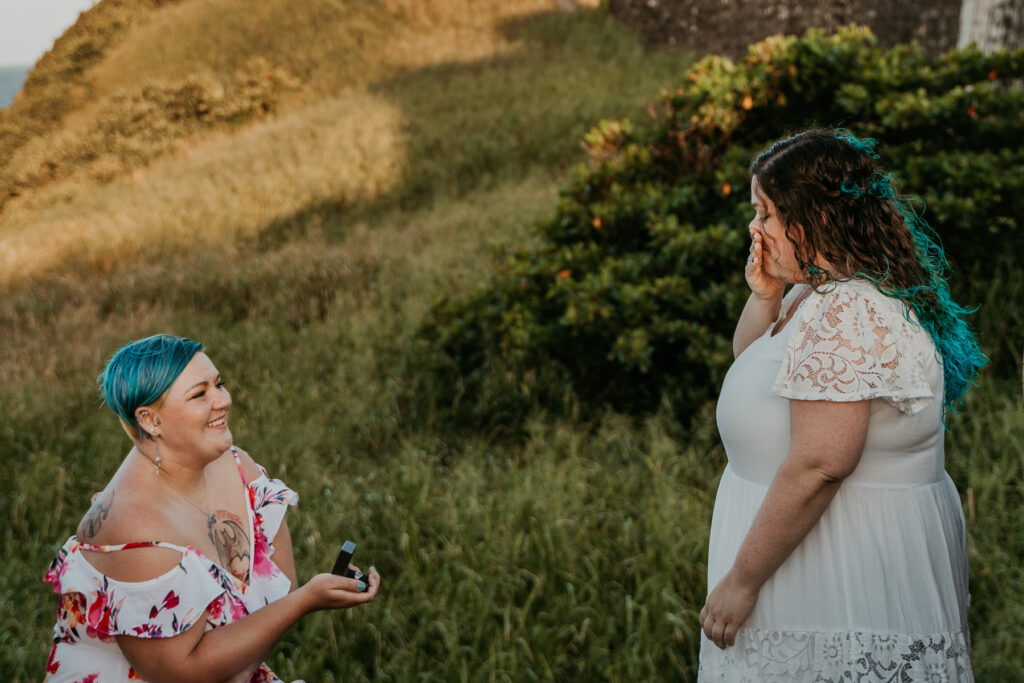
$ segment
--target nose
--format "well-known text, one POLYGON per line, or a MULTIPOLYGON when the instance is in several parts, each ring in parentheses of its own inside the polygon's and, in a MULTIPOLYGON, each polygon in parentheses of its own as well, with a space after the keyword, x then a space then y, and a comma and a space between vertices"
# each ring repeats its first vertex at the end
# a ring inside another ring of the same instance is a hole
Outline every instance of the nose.
POLYGON ((214 403, 214 407, 217 409, 227 410, 231 407, 232 401, 230 393, 226 387, 217 387, 216 401, 214 403))

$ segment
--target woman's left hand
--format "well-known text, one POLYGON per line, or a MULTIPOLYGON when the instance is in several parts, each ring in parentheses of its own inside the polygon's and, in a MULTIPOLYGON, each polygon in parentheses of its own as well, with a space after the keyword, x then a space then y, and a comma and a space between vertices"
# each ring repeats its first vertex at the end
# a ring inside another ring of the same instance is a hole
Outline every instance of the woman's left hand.
POLYGON ((700 622, 705 635, 720 648, 724 649, 734 644, 736 632, 749 616, 756 604, 759 588, 745 584, 731 570, 710 593, 699 615, 700 622))

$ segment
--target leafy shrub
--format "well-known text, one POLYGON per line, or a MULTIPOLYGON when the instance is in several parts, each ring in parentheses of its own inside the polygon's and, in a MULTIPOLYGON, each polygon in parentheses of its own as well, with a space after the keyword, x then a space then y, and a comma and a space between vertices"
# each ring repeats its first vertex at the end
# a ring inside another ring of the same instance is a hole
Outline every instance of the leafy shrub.
POLYGON ((750 215, 747 166, 757 152, 787 133, 813 125, 841 125, 861 136, 879 138, 883 164, 906 189, 924 197, 930 219, 955 263, 989 260, 1024 246, 1017 216, 1024 215, 1024 153, 1017 141, 1024 126, 1024 51, 986 55, 972 48, 929 59, 914 45, 879 50, 867 29, 850 27, 830 36, 811 29, 803 38, 775 36, 753 46, 741 64, 714 55, 701 61, 684 77, 685 86, 663 95, 648 125, 604 121, 584 138, 594 163, 574 174, 555 215, 539 225, 539 245, 516 253, 483 290, 437 304, 421 331, 442 354, 439 398, 460 417, 482 422, 515 420, 534 404, 558 407, 574 392, 585 405, 608 405, 627 412, 646 412, 665 399, 683 417, 714 395, 731 360, 731 332, 748 293, 742 277, 750 215))

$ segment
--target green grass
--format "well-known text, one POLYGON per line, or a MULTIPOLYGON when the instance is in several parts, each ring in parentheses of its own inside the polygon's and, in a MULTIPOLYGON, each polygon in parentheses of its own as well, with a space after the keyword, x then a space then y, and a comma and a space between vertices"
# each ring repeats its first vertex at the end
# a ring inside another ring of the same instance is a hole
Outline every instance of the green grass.
MULTIPOLYGON (((715 486, 725 461, 709 406, 689 431, 663 413, 639 421, 610 413, 591 423, 537 413, 519 441, 495 433, 453 432, 434 422, 416 327, 432 302, 483 283, 502 249, 530 241, 533 221, 552 213, 567 169, 580 161, 579 134, 602 117, 638 116, 645 99, 679 81, 690 58, 676 51, 643 49, 632 34, 599 15, 545 15, 507 27, 524 41, 516 55, 420 70, 376 85, 376 93, 396 103, 405 115, 410 165, 394 193, 366 203, 322 202, 260 228, 250 242, 221 248, 162 248, 104 273, 85 263, 57 276, 16 284, 0 296, 0 448, 6 493, 0 548, 8 567, 0 576, 0 660, 6 681, 35 681, 43 676, 55 601, 41 578, 47 564, 130 446, 111 415, 98 405, 94 381, 106 357, 125 341, 164 330, 201 339, 234 391, 233 431, 240 445, 301 494, 300 506, 289 518, 301 578, 328 569, 339 544, 348 537, 359 542, 358 563, 378 566, 384 587, 374 604, 346 612, 312 614, 286 635, 267 662, 285 679, 363 681, 695 680, 699 609, 704 595, 706 545, 715 486)), ((969 518, 974 655, 977 680, 1012 680, 1024 666, 1018 643, 1024 633, 1020 456, 1024 433, 1018 376, 985 377, 962 413, 949 418, 949 472, 974 506, 969 518)), ((985 339, 1007 356, 1018 338, 1024 288, 1007 274, 978 317, 985 339)))

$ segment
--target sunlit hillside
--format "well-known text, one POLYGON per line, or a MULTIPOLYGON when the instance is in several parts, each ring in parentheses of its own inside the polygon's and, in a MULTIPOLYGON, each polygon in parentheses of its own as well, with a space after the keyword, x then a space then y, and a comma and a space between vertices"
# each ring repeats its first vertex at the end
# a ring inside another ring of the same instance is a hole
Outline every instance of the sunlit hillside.
POLYGON ((6 682, 42 679, 53 625, 53 595, 39 577, 126 452, 125 436, 97 401, 95 378, 108 354, 128 340, 165 330, 203 340, 233 390, 232 430, 238 443, 300 493, 303 503, 289 520, 301 580, 319 571, 344 537, 358 541, 361 561, 376 563, 388 584, 371 609, 311 615, 288 633, 267 660, 285 680, 647 680, 671 672, 684 679, 693 674, 696 632, 690 614, 699 595, 709 503, 702 478, 714 434, 686 435, 665 415, 640 428, 613 416, 600 428, 537 420, 526 443, 448 430, 434 419, 418 326, 432 303, 483 283, 505 252, 530 242, 534 223, 553 212, 570 171, 583 160, 582 135, 603 118, 644 117, 647 103, 686 74, 692 54, 650 46, 602 12, 554 12, 546 2, 462 0, 348 1, 103 0, 64 36, 36 68, 18 104, 0 116, 0 325, 0 465, 9 488, 8 523, 0 526, 0 555, 11 559, 0 577, 0 661, 6 682), (696 533, 677 534, 680 518, 696 533))
POLYGON ((466 0, 364 2, 320 0, 302 3, 300 10, 285 0, 249 3, 232 0, 180 0, 176 2, 106 0, 85 14, 34 70, 22 96, 0 122, 0 183, 8 189, 0 201, 0 285, 57 269, 69 258, 108 268, 138 252, 142 244, 171 245, 196 240, 225 243, 256 234, 274 220, 317 201, 365 201, 394 189, 408 172, 407 116, 383 88, 401 75, 429 67, 498 59, 529 48, 512 30, 513 22, 552 8, 548 0, 470 2, 466 0))
MULTIPOLYGON (((585 413, 568 392, 563 411, 535 408, 519 423, 496 410, 487 427, 452 420, 451 390, 438 391, 438 353, 421 332, 434 304, 478 290, 508 264, 508 254, 542 241, 537 225, 558 215, 596 125, 616 130, 663 115, 658 94, 688 87, 695 54, 647 44, 603 10, 563 13, 548 0, 101 0, 39 61, 15 106, 0 111, 0 466, 5 486, 4 523, 0 525, 0 679, 14 682, 43 680, 54 621, 55 597, 41 576, 132 445, 97 396, 96 379, 106 359, 126 341, 164 331, 201 340, 232 391, 231 427, 235 442, 301 495, 288 519, 300 582, 328 569, 345 538, 359 542, 358 562, 378 567, 383 588, 372 606, 310 615, 284 634, 266 661, 286 681, 694 681, 710 519, 724 455, 709 402, 684 425, 666 404, 642 418, 607 410, 585 413)), ((970 546, 973 654, 977 680, 1013 681, 1024 671, 1020 508, 1024 503, 1024 429, 1017 370, 1011 379, 985 372, 961 412, 948 416, 947 467, 964 496, 970 546)), ((1024 282, 1017 267, 993 258, 991 287, 974 301, 984 339, 1012 339, 1023 318, 1024 282)))

